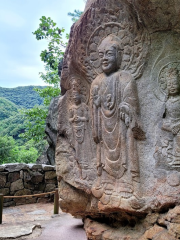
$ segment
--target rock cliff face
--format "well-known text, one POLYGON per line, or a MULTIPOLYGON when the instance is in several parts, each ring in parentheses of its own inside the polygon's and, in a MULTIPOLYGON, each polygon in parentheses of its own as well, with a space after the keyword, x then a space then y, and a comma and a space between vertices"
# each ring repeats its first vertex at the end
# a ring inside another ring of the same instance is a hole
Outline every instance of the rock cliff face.
POLYGON ((69 42, 62 67, 61 84, 63 96, 59 98, 58 108, 59 118, 57 127, 58 131, 56 153, 56 161, 59 184, 60 204, 63 211, 68 212, 75 216, 81 216, 84 220, 88 239, 164 239, 179 239, 179 232, 180 174, 180 17, 180 0, 171 1, 151 0, 142 1, 138 0, 89 0, 86 5, 85 12, 77 23, 72 26, 69 42))
POLYGON ((55 165, 55 152, 57 137, 57 130, 58 112, 58 103, 59 97, 54 97, 56 98, 53 98, 50 104, 47 117, 46 120, 46 127, 45 132, 47 136, 47 140, 49 145, 46 151, 46 153, 47 159, 50 165, 55 165))

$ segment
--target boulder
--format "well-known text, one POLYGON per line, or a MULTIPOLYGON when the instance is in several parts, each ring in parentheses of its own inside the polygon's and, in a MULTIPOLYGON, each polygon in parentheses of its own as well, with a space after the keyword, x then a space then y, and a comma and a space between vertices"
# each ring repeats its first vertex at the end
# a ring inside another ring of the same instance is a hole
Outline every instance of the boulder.
POLYGON ((9 188, 2 188, 1 190, 0 188, 0 193, 1 193, 5 196, 9 195, 9 188))
POLYGON ((5 165, 0 165, 0 172, 3 172, 5 169, 5 165))
POLYGON ((22 179, 20 179, 16 181, 11 183, 11 185, 10 189, 11 193, 15 193, 13 192, 24 189, 24 187, 22 179))
POLYGON ((3 188, 6 184, 6 175, 0 174, 0 188, 3 188))
POLYGON ((31 195, 31 190, 27 189, 23 189, 18 191, 13 195, 16 196, 20 196, 27 195, 31 195))
POLYGON ((57 130, 58 112, 58 105, 59 97, 54 97, 56 98, 53 98, 50 104, 47 117, 46 120, 46 125, 45 132, 47 136, 47 139, 49 146, 47 150, 47 157, 49 161, 50 165, 55 165, 55 152, 57 136, 57 130))
POLYGON ((49 147, 49 145, 45 146, 45 148, 41 156, 40 155, 36 161, 36 164, 44 164, 49 165, 50 164, 49 160, 47 156, 47 150, 49 147))
POLYGON ((56 172, 54 171, 46 171, 45 174, 45 179, 48 180, 53 179, 57 177, 56 174, 56 172))
POLYGON ((11 172, 13 173, 9 173, 8 176, 8 181, 10 182, 14 182, 19 179, 20 179, 20 173, 18 172, 11 172))
POLYGON ((35 184, 37 184, 43 181, 44 177, 43 174, 42 174, 39 172, 32 172, 31 175, 31 182, 35 184))
POLYGON ((56 186, 55 184, 46 184, 45 191, 43 192, 50 192, 55 190, 56 186))
POLYGON ((8 163, 10 164, 5 164, 5 170, 9 172, 19 172, 17 171, 28 169, 28 165, 27 164, 19 163, 8 163))
POLYGON ((68 46, 64 55, 61 76, 62 95, 58 101, 57 141, 55 154, 57 178, 59 182, 60 205, 62 210, 76 216, 81 216, 84 220, 88 239, 115 239, 179 239, 179 223, 173 222, 174 216, 169 217, 172 209, 179 211, 175 206, 179 207, 180 203, 180 49, 180 12, 179 1, 142 0, 88 0, 83 15, 72 27, 68 46), (167 219, 163 220, 161 213, 167 219))
POLYGON ((55 170, 55 166, 49 165, 44 165, 43 163, 42 167, 44 171, 48 171, 55 170))

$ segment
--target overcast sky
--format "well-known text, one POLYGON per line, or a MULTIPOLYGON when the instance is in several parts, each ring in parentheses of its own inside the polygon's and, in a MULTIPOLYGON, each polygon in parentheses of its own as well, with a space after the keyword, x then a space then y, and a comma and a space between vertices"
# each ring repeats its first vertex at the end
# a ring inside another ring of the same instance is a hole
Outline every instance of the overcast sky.
POLYGON ((20 86, 35 85, 44 85, 44 82, 39 77, 38 73, 44 69, 43 64, 40 60, 40 52, 46 48, 47 43, 42 41, 37 41, 32 33, 34 31, 38 28, 41 16, 51 17, 57 24, 58 28, 64 27, 69 32, 72 24, 71 17, 67 16, 67 12, 72 12, 76 9, 83 11, 85 4, 83 0, 0 0, 0 54, 1 52, 0 61, 0 87, 6 87, 8 88, 20 86))

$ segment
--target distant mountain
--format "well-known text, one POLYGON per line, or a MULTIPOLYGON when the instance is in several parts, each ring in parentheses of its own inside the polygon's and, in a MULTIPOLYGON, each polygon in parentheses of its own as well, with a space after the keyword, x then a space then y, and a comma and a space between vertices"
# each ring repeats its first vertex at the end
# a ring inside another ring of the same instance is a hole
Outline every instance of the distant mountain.
POLYGON ((13 103, 7 99, 6 98, 0 97, 0 121, 8 118, 12 116, 18 112, 18 106, 17 106, 13 103))
MULTIPOLYGON (((7 99, 21 108, 25 108, 27 109, 32 108, 36 105, 42 105, 43 103, 43 98, 41 98, 37 92, 33 90, 35 87, 41 89, 46 87, 44 86, 21 86, 23 87, 9 88, 4 88, 0 87, 0 97, 2 97, 7 99)), ((1 107, 1 102, 0 105, 1 107)))

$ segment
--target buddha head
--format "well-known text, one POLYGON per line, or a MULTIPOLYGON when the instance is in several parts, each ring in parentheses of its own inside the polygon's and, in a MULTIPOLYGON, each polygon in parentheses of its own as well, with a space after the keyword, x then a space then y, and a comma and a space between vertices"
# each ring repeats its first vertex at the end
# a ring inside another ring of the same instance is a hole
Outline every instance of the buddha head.
POLYGON ((77 91, 73 91, 72 96, 73 100, 76 106, 77 105, 81 104, 81 94, 77 91))
POLYGON ((175 68, 170 68, 167 73, 167 85, 168 95, 170 96, 174 96, 179 94, 180 92, 180 79, 178 70, 175 68))
POLYGON ((79 105, 81 102, 81 96, 82 98, 81 93, 81 86, 80 82, 81 83, 80 79, 74 78, 70 79, 72 80, 72 98, 75 104, 75 105, 79 105))
POLYGON ((103 39, 98 48, 100 61, 101 61, 101 66, 104 73, 108 75, 118 70, 120 66, 122 58, 122 52, 120 40, 117 36, 113 35, 109 35, 109 36, 104 39, 103 39))

